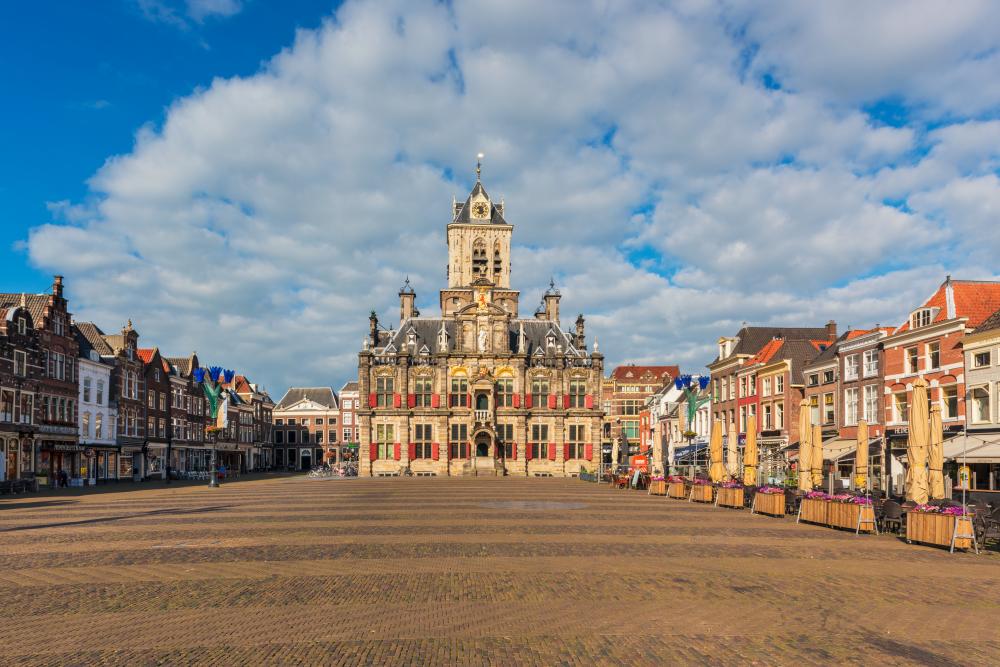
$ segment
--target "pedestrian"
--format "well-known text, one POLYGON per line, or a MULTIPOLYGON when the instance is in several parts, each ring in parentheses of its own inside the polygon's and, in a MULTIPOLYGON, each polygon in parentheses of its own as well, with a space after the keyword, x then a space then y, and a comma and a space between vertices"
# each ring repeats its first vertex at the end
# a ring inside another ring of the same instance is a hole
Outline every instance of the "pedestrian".
POLYGON ((224 464, 220 464, 218 472, 220 481, 224 480, 226 475, 226 468, 224 464))
POLYGON ((59 482, 59 486, 63 488, 68 488, 68 475, 64 469, 60 469, 58 474, 59 482))

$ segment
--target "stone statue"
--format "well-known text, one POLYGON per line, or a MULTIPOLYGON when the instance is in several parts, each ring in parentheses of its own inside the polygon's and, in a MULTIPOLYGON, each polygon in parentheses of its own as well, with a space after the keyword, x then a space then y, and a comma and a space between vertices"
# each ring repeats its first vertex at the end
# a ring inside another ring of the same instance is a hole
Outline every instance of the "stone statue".
POLYGON ((478 334, 478 351, 482 353, 486 352, 487 343, 488 337, 488 333, 485 329, 481 329, 478 334))

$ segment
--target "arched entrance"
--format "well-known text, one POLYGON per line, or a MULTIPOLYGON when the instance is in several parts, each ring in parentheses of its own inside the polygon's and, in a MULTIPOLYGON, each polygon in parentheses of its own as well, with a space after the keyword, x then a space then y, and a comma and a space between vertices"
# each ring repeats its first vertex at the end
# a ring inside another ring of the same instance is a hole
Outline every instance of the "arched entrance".
POLYGON ((492 440, 488 433, 482 432, 475 437, 475 451, 477 457, 486 457, 490 456, 490 447, 492 443, 492 440))
POLYGON ((308 450, 301 450, 301 470, 305 471, 311 469, 312 465, 311 458, 312 460, 311 452, 308 450))

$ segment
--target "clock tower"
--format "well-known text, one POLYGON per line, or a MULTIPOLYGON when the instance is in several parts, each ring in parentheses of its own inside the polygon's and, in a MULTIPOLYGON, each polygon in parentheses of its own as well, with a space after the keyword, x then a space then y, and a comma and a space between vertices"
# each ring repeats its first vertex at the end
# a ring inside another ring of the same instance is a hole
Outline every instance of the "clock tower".
POLYGON ((465 202, 453 202, 452 218, 447 230, 449 263, 448 268, 448 288, 467 288, 478 282, 487 281, 495 287, 505 289, 510 288, 510 246, 513 227, 504 219, 504 203, 493 202, 480 181, 481 165, 477 163, 475 185, 465 202))

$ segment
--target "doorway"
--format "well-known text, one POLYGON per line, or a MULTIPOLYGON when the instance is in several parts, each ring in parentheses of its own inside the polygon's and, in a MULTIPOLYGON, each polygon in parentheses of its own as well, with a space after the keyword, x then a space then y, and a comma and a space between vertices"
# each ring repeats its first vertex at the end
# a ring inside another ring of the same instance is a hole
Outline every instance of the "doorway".
POLYGON ((312 466, 311 463, 311 452, 308 450, 301 450, 301 470, 306 471, 310 470, 312 466))
POLYGON ((477 457, 487 457, 491 454, 489 452, 491 443, 489 436, 485 434, 477 436, 475 443, 477 457))

